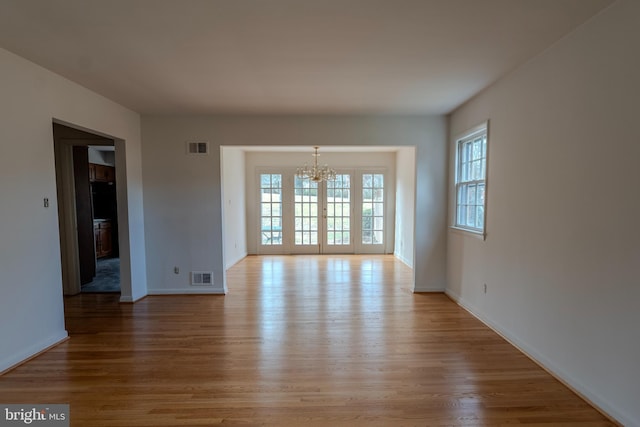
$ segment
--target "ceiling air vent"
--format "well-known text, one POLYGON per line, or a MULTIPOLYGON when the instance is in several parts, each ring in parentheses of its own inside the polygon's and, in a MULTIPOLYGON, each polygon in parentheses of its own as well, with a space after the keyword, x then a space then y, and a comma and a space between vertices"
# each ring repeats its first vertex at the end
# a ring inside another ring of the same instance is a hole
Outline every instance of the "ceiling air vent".
POLYGON ((192 271, 191 274, 191 286, 213 286, 213 281, 212 272, 192 271))
POLYGON ((208 142, 188 142, 187 145, 187 150, 188 154, 208 154, 209 150, 208 149, 208 142))

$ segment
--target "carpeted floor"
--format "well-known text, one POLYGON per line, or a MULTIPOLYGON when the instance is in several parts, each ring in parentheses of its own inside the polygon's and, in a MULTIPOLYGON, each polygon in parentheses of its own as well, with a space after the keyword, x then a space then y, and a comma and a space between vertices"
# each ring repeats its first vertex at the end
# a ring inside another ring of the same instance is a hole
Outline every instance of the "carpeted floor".
POLYGON ((103 258, 97 260, 96 276, 93 281, 82 286, 80 291, 90 293, 113 292, 120 292, 120 262, 119 258, 103 258))

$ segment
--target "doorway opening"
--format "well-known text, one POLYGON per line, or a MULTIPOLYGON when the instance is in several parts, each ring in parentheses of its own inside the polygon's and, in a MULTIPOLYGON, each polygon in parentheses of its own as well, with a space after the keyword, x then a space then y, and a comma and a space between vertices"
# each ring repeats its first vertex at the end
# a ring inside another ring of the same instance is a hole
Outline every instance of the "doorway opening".
POLYGON ((98 292, 120 293, 120 269, 118 228, 118 208, 116 199, 115 160, 115 140, 73 128, 54 122, 53 127, 58 200, 63 289, 64 295, 75 295, 81 292, 93 293, 98 292))

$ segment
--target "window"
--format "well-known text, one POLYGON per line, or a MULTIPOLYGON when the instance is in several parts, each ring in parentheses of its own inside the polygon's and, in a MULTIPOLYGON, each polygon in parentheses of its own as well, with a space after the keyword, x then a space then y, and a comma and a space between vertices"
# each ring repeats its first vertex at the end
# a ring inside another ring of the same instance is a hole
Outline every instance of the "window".
POLYGON ((486 181, 487 137, 487 127, 486 122, 456 141, 456 196, 455 227, 478 233, 484 234, 485 229, 486 181))

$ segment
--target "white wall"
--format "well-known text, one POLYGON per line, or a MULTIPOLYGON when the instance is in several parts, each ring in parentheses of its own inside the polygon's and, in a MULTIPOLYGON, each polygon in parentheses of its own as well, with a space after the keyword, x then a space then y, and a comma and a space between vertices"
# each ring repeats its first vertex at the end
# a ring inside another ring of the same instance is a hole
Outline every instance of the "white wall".
POLYGON ((257 145, 284 146, 342 145, 351 146, 416 146, 417 167, 416 216, 421 219, 416 225, 416 258, 421 261, 416 267, 416 290, 443 290, 445 281, 446 225, 446 123, 445 117, 419 116, 221 116, 207 117, 144 117, 142 121, 146 221, 147 263, 150 292, 190 291, 188 276, 173 274, 173 265, 180 265, 183 272, 193 269, 203 269, 214 272, 215 290, 221 293, 224 273, 221 210, 221 195, 220 146, 253 146, 257 145), (196 158, 186 155, 184 145, 187 140, 205 140, 210 142, 211 154, 196 158))
POLYGON ((241 148, 227 147, 221 147, 222 200, 224 205, 223 213, 224 259, 224 268, 228 269, 247 255, 246 219, 245 168, 245 153, 241 148))
POLYGON ((640 2, 622 0, 452 114, 450 135, 455 135, 489 118, 490 122, 488 180, 487 241, 452 232, 448 236, 448 281, 447 292, 599 406, 625 424, 640 426, 640 328, 640 227, 640 190, 640 140, 638 136, 640 81, 637 74, 640 69, 640 2), (481 292, 483 283, 487 284, 488 293, 481 292))
POLYGON ((52 123, 54 119, 122 139, 122 156, 126 152, 127 169, 121 172, 128 185, 123 194, 128 196, 128 209, 123 227, 130 227, 126 240, 121 240, 121 256, 128 256, 124 263, 131 272, 130 281, 128 271, 124 271, 123 295, 134 299, 145 294, 146 284, 142 216, 142 185, 140 169, 140 126, 137 114, 35 65, 0 48, 0 215, 0 336, 0 372, 66 337, 63 307, 52 123), (49 198, 50 208, 43 208, 44 197, 49 198))
POLYGON ((414 249, 415 205, 416 190, 415 175, 416 168, 415 161, 415 147, 402 147, 396 153, 396 198, 395 237, 394 252, 395 256, 412 268, 414 265, 414 249))

